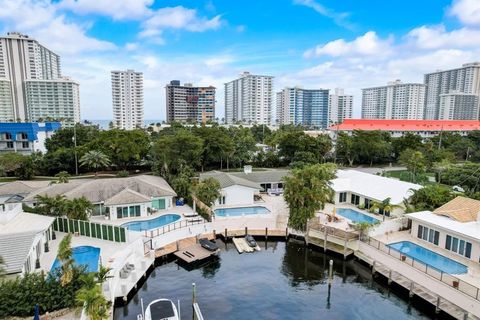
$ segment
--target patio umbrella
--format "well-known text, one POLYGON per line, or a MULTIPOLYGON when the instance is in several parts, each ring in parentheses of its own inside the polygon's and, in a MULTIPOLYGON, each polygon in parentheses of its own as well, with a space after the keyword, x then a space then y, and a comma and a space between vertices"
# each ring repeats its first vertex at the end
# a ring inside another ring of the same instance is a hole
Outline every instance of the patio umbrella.
POLYGON ((34 310, 34 316, 33 320, 40 320, 40 313, 38 304, 36 304, 34 310))

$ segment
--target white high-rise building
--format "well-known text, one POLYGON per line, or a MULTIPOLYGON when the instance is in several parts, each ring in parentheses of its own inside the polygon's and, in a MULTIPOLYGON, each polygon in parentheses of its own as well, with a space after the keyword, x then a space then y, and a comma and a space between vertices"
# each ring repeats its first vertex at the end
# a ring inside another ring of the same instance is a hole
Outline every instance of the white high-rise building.
POLYGON ((440 104, 439 115, 438 120, 479 120, 479 99, 478 95, 462 93, 457 91, 451 91, 447 94, 440 95, 440 104))
POLYGON ((280 125, 289 124, 300 125, 312 128, 328 128, 329 89, 305 89, 298 87, 288 87, 277 93, 277 123, 280 125))
POLYGON ((390 83, 386 86, 362 89, 362 119, 401 119, 408 120, 423 119, 424 113, 425 89, 425 84, 409 83, 403 83, 399 80, 390 83))
POLYGON ((79 87, 77 83, 61 75, 60 60, 59 56, 28 36, 15 32, 11 32, 0 38, 0 121, 37 121, 45 118, 63 120, 65 125, 70 125, 75 121, 80 121, 79 87))
POLYGON ((424 83, 426 86, 425 119, 430 120, 439 119, 441 114, 449 113, 441 110, 441 95, 448 94, 452 91, 466 94, 480 96, 480 62, 465 64, 460 68, 443 71, 438 71, 424 75, 424 83))
POLYGON ((340 88, 336 88, 333 94, 330 94, 329 99, 329 119, 330 123, 342 123, 344 119, 348 119, 352 118, 353 114, 353 95, 345 95, 344 90, 340 88))
POLYGON ((273 76, 252 75, 248 72, 243 72, 239 78, 225 84, 225 120, 227 124, 242 122, 248 124, 271 124, 272 118, 273 82, 273 76))
POLYGON ((144 105, 143 96, 143 73, 132 70, 128 70, 124 71, 111 71, 112 91, 113 115, 114 124, 117 128, 131 130, 143 126, 144 105))

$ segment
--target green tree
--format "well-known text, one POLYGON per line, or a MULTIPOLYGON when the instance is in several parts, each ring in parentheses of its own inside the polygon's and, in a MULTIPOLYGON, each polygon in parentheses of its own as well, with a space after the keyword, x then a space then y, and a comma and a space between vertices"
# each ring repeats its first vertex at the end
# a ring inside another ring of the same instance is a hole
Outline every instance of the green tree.
POLYGON ((34 175, 34 166, 33 161, 31 156, 26 156, 19 153, 8 152, 1 155, 0 158, 0 168, 2 172, 8 176, 14 176, 22 180, 30 180, 34 175))
POLYGON ((86 312, 87 316, 92 320, 103 320, 108 319, 108 302, 102 292, 101 286, 94 281, 94 274, 85 275, 82 279, 83 281, 83 285, 78 291, 76 295, 76 299, 79 306, 83 307, 86 312))
POLYGON ((342 132, 340 132, 337 139, 336 146, 336 157, 340 159, 343 159, 347 161, 349 166, 353 166, 354 162, 357 158, 357 154, 355 153, 354 140, 352 136, 346 133, 342 132))
POLYGON ((444 172, 442 177, 443 183, 452 186, 456 185, 460 186, 469 192, 474 193, 480 191, 480 163, 467 162, 463 164, 452 165, 446 170, 444 172))
POLYGON ((69 172, 63 171, 62 171, 58 173, 54 176, 57 178, 57 183, 67 183, 69 182, 70 174, 67 173, 69 172))
POLYGON ((353 151, 356 155, 357 159, 360 163, 368 164, 371 166, 375 163, 385 163, 391 159, 391 150, 390 135, 387 133, 379 131, 369 131, 355 130, 352 135, 353 135, 353 151))
POLYGON ((70 219, 82 220, 87 221, 94 207, 92 203, 84 197, 82 197, 66 201, 65 208, 67 217, 70 219))
POLYGON ((392 144, 393 152, 396 158, 398 158, 403 151, 407 149, 418 150, 422 149, 421 148, 423 143, 422 138, 420 135, 414 133, 408 132, 402 136, 398 138, 393 138, 392 140, 392 144))
POLYGON ((420 211, 427 210, 432 211, 453 199, 455 195, 450 188, 441 185, 435 184, 431 184, 433 185, 428 185, 418 190, 412 190, 413 194, 410 198, 410 202, 414 207, 416 211, 420 211))
POLYGON ((73 253, 71 246, 71 241, 72 235, 68 233, 62 240, 59 245, 57 257, 60 262, 61 266, 61 274, 60 281, 62 286, 66 286, 72 281, 74 273, 73 269, 73 265, 74 261, 72 257, 73 253))
POLYGON ((397 208, 401 208, 401 206, 397 205, 391 203, 391 198, 389 197, 380 202, 374 201, 371 207, 370 208, 370 212, 376 212, 377 210, 381 213, 383 217, 383 222, 385 219, 385 215, 390 214, 393 210, 397 208))
POLYGON ((48 152, 47 153, 55 152, 60 149, 69 149, 72 154, 74 149, 75 142, 74 135, 74 130, 76 134, 76 141, 77 147, 82 146, 86 144, 95 139, 99 133, 98 127, 94 126, 87 126, 79 124, 75 124, 75 131, 73 127, 68 127, 62 128, 58 130, 53 134, 51 138, 47 138, 45 142, 45 146, 48 152))
POLYGON ((251 132, 254 138, 257 143, 265 143, 265 142, 272 133, 272 132, 268 126, 264 125, 253 125, 250 129, 251 132))
POLYGON ((399 162, 407 167, 407 169, 411 174, 411 182, 416 181, 418 173, 419 174, 425 173, 427 165, 427 161, 424 156, 422 152, 413 150, 413 149, 408 148, 401 152, 399 158, 399 162))
POLYGON ((230 127, 228 131, 229 136, 233 143, 233 149, 226 150, 232 152, 227 155, 229 160, 234 166, 239 167, 251 161, 256 150, 256 143, 255 138, 251 131, 247 128, 239 127, 230 127))
POLYGON ((57 217, 64 216, 66 211, 67 203, 67 199, 62 195, 57 195, 50 197, 47 195, 36 195, 35 198, 36 204, 35 211, 40 214, 57 217))
POLYGON ((223 170, 223 162, 228 163, 230 156, 235 152, 235 146, 226 129, 222 127, 215 126, 209 127, 203 126, 199 128, 195 128, 194 132, 203 139, 202 166, 202 171, 206 168, 218 167, 223 170))
POLYGON ((323 208, 326 202, 330 200, 332 193, 330 186, 330 180, 335 179, 336 165, 329 163, 325 164, 317 164, 304 167, 300 169, 294 169, 291 176, 285 178, 285 183, 284 196, 289 208, 290 213, 289 218, 288 225, 296 230, 305 231, 308 221, 315 216, 315 212, 323 208))
POLYGON ((5 262, 2 256, 0 256, 0 278, 2 278, 4 276, 5 272, 5 270, 3 266, 5 265, 5 262))
POLYGON ((220 198, 220 183, 216 179, 212 178, 208 178, 198 182, 194 190, 195 196, 201 201, 208 206, 212 206, 216 199, 220 198))
POLYGON ((106 155, 100 151, 94 150, 93 150, 86 153, 81 157, 79 163, 80 161, 81 166, 84 166, 93 169, 95 172, 95 177, 97 177, 99 169, 107 167, 110 163, 110 160, 107 155, 106 155))
POLYGON ((195 175, 195 173, 189 166, 185 165, 181 165, 181 166, 177 174, 173 176, 169 179, 169 183, 176 192, 178 197, 189 199, 191 195, 192 187, 192 179, 195 175))

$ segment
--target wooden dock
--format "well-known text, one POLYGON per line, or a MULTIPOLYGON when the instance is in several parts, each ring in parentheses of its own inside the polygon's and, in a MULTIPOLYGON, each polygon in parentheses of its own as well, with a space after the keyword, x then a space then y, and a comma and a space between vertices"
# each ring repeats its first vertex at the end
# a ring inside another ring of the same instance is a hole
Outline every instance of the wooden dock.
POLYGON ((218 253, 219 249, 216 250, 218 251, 210 251, 204 248, 199 244, 194 244, 184 249, 174 252, 174 255, 178 258, 187 263, 191 263, 203 260, 209 257, 218 253))
POLYGON ((440 310, 457 319, 467 319, 478 320, 478 318, 462 309, 456 305, 442 298, 437 294, 402 275, 389 269, 378 262, 373 260, 360 252, 355 252, 355 256, 372 266, 372 274, 378 273, 387 278, 389 284, 393 282, 406 289, 409 291, 409 295, 411 298, 414 294, 435 306, 437 312, 440 310))
POLYGON ((245 252, 250 253, 255 251, 259 251, 261 250, 259 246, 258 245, 254 248, 250 246, 249 245, 244 238, 232 238, 232 240, 238 252, 241 253, 245 252))
MULTIPOLYGON (((193 245, 197 243, 197 239, 197 237, 193 236, 194 237, 191 237, 180 240, 173 242, 155 250, 155 258, 159 258, 164 257, 177 251, 182 250, 193 245)), ((206 238, 210 240, 214 240, 215 238, 213 234, 214 233, 205 233, 207 234, 202 234, 198 239, 201 238, 206 238)))

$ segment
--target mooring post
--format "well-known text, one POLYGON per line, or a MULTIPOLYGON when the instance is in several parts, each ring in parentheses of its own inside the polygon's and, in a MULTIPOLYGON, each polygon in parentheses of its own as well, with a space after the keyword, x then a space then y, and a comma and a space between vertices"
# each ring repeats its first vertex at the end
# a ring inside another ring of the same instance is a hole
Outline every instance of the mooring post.
POLYGON ((437 313, 437 315, 440 311, 440 309, 441 297, 439 296, 438 295, 436 304, 435 313, 437 313))
POLYGON ((286 227, 285 232, 285 239, 288 240, 288 227, 286 227))
POLYGON ((179 242, 177 239, 176 244, 176 251, 180 250, 179 249, 179 242))
POLYGON ((194 283, 192 283, 192 302, 193 304, 196 303, 196 284, 194 283))
POLYGON ((389 270, 388 283, 388 285, 390 285, 392 281, 392 270, 389 270))
POLYGON ((216 230, 213 230, 213 240, 216 240, 216 230))
POLYGON ((266 227, 265 230, 265 240, 269 239, 268 238, 268 227, 266 227))
POLYGON ((414 293, 413 291, 414 289, 414 282, 412 281, 410 285, 409 296, 410 298, 413 297, 414 293))
POLYGON ((327 248, 327 236, 328 230, 326 226, 325 225, 324 240, 324 244, 323 251, 326 252, 327 248))
POLYGON ((248 233, 248 228, 246 225, 245 230, 245 237, 248 233))
POLYGON ((375 267, 376 261, 373 261, 372 266, 372 275, 376 274, 375 273, 375 267))
POLYGON ((229 240, 228 239, 227 234, 227 228, 225 228, 225 241, 229 240))
POLYGON ((329 268, 328 279, 329 285, 331 285, 333 281, 333 260, 329 260, 329 268))
POLYGON ((345 236, 344 243, 344 247, 343 254, 344 260, 346 260, 347 254, 347 239, 345 236))
POLYGON ((466 311, 464 313, 464 317, 463 318, 464 320, 468 320, 469 313, 466 311))

